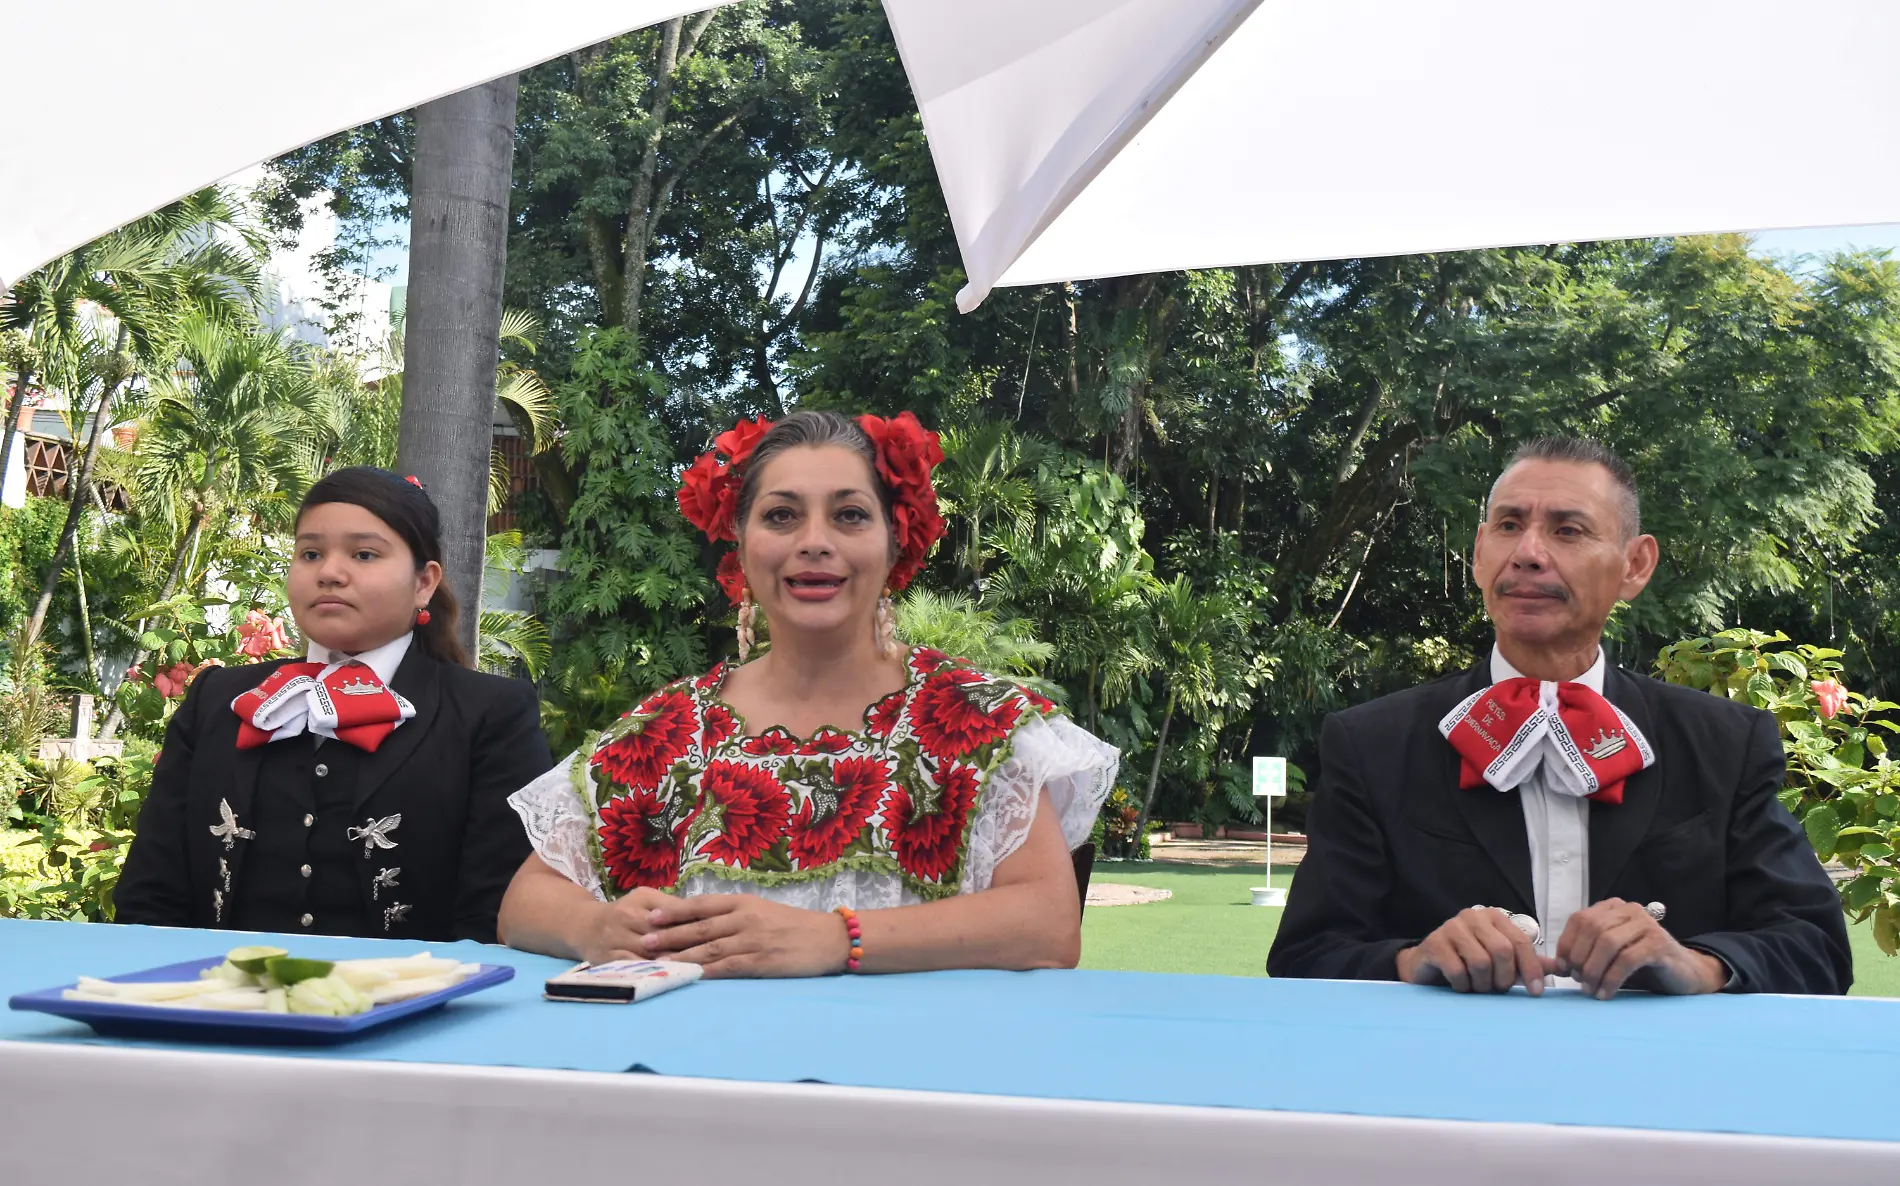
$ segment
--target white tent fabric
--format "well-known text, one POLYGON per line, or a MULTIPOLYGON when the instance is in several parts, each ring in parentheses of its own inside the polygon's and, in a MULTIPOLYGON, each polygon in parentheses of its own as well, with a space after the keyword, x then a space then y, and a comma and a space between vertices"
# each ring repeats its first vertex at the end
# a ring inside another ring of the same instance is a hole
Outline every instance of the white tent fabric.
POLYGON ((6 3, 0 6, 0 44, 13 115, 0 129, 0 290, 41 264, 188 192, 304 143, 685 12, 717 7, 730 0, 544 0, 529 6, 497 0, 328 0, 320 5, 257 4, 254 0, 96 0, 92 3, 6 3))
POLYGON ((1568 0, 980 0, 884 0, 922 113, 970 279, 958 302, 968 312, 994 287, 1188 268, 1602 238, 1900 221, 1900 70, 1900 5, 1884 0, 1568 0))

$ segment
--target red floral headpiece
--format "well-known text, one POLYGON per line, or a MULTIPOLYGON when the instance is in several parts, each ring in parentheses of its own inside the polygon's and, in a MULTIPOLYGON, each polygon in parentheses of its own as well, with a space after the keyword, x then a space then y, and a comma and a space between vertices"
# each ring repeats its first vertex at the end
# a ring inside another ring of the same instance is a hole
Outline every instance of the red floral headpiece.
MULTIPOLYGON (((887 581, 892 592, 903 590, 923 567, 928 551, 946 533, 931 478, 932 470, 945 459, 937 433, 926 430, 910 411, 889 419, 867 414, 855 418, 875 446, 877 474, 892 491, 891 520, 899 555, 887 581)), ((713 449, 702 455, 686 470, 678 496, 683 515, 714 542, 737 542, 736 513, 745 467, 759 441, 774 425, 763 417, 741 422, 715 439, 713 449)), ((735 551, 723 557, 717 573, 719 582, 735 605, 743 598, 744 578, 735 551)))

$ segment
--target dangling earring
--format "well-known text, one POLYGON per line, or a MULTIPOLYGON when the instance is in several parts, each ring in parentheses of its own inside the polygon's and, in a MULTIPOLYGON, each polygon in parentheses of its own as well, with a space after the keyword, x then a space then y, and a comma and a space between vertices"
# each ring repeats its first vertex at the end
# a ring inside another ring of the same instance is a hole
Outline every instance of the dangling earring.
POLYGON ((757 608, 747 584, 743 591, 737 619, 736 633, 739 659, 742 664, 746 661, 755 642, 754 625, 754 616, 757 608))
POLYGON ((888 586, 883 591, 877 607, 874 628, 874 639, 880 656, 887 659, 892 658, 898 650, 895 633, 895 619, 891 591, 888 586))
POLYGON ((426 607, 419 610, 416 616, 415 623, 417 627, 423 627, 428 625, 432 619, 432 615, 426 607))

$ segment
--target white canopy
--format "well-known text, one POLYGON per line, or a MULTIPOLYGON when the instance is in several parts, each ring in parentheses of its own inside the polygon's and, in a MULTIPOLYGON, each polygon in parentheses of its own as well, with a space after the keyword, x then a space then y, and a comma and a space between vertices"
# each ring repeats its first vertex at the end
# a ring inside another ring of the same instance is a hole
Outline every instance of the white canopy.
POLYGON ((252 0, 93 1, 0 4, 0 62, 15 115, 0 125, 0 291, 37 266, 186 193, 299 145, 685 12, 716 7, 730 0, 542 0, 529 6, 498 0, 330 0, 318 5, 259 4, 252 0))
POLYGON ((1633 236, 1900 221, 1900 70, 1900 3, 1866 0, 1427 0, 883 0, 920 106, 970 280, 958 304, 972 310, 995 287, 1186 268, 1633 236))

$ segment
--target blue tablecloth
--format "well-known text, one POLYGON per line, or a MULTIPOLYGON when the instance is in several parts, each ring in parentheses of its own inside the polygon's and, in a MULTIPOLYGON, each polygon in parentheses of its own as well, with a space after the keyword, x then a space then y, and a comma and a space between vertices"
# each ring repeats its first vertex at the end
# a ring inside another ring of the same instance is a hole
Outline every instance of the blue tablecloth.
MULTIPOLYGON (((1402 985, 1100 972, 964 972, 763 982, 705 982, 632 1007, 542 1002, 541 982, 565 962, 471 943, 434 947, 465 960, 514 965, 517 979, 416 1021, 335 1048, 236 1047, 279 1056, 655 1073, 759 1081, 813 1080, 852 1086, 1455 1120, 1531 1122, 1810 1137, 1900 1141, 1900 1115, 1882 1090, 1839 1089, 1840 1069, 1892 1067, 1900 1053, 1900 1001, 1781 997, 1622 998, 1602 1003, 1569 993, 1475 997, 1402 985)), ((261 938, 218 932, 0 920, 0 996, 203 957, 261 938)), ((0 1010, 0 1040, 155 1045, 98 1038, 83 1026, 36 1014, 0 1010)), ((297 954, 340 958, 407 953, 420 944, 280 935, 277 941, 297 954)))

